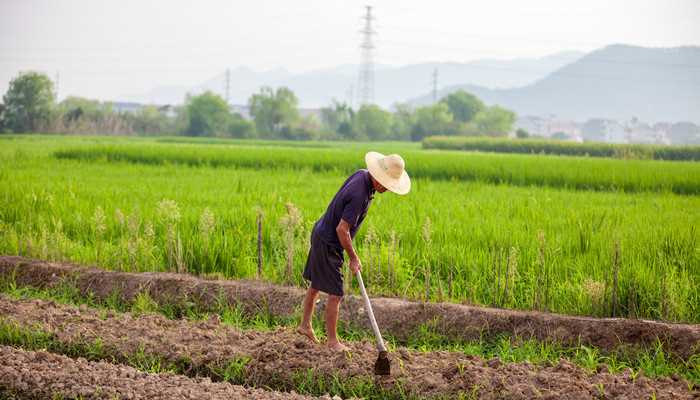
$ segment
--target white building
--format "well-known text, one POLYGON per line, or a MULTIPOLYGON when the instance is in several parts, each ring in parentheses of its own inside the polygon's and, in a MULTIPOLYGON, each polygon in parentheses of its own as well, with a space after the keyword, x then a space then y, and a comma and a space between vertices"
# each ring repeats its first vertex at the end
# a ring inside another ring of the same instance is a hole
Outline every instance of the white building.
POLYGON ((119 113, 135 113, 141 110, 145 106, 139 103, 133 102, 119 102, 115 101, 113 102, 106 102, 106 104, 110 106, 113 111, 119 113))
POLYGON ((575 121, 565 120, 559 119, 552 115, 543 117, 537 116, 528 116, 518 117, 514 125, 514 129, 523 129, 533 136, 539 136, 549 138, 556 134, 563 134, 567 137, 577 141, 582 141, 581 134, 581 129, 575 121))

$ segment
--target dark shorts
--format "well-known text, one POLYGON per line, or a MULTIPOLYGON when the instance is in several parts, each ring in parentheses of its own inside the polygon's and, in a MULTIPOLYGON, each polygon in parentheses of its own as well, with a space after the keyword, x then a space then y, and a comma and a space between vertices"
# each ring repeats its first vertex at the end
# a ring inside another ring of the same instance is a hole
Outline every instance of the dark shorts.
POLYGON ((342 268, 344 260, 342 250, 326 243, 321 239, 314 228, 311 237, 311 247, 308 256, 303 276, 307 280, 311 281, 311 287, 328 294, 339 296, 344 296, 343 285, 343 279, 342 268))

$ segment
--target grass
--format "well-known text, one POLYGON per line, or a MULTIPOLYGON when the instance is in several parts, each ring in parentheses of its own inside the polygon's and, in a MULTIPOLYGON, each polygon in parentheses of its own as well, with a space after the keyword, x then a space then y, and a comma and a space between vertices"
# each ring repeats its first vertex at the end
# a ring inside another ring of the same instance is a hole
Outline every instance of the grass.
MULTIPOLYGON (((343 180, 346 157, 353 157, 355 167, 361 167, 360 146, 345 153, 338 150, 254 146, 154 144, 152 140, 116 138, 32 137, 3 141, 0 157, 0 253, 93 264, 126 271, 185 271, 199 275, 215 274, 239 279, 257 276, 256 217, 262 211, 263 280, 286 282, 287 230, 281 224, 288 211, 284 204, 290 202, 301 212, 301 221, 292 233, 293 250, 292 283, 300 286, 311 227, 343 180), (203 159, 221 155, 227 160, 248 154, 273 160, 257 169, 239 166, 218 169, 203 163, 196 167, 162 161, 153 164, 55 159, 51 154, 64 148, 93 149, 94 143, 112 143, 130 151, 158 151, 190 157, 198 154, 203 159), (305 164, 337 162, 339 170, 315 170, 305 164)), ((700 257, 697 228, 700 224, 700 197, 662 192, 636 192, 587 191, 454 180, 414 178, 412 194, 400 197, 389 194, 377 195, 355 243, 363 261, 363 274, 373 293, 398 295, 416 299, 445 300, 519 309, 541 309, 578 315, 638 317, 700 323, 700 257)), ((581 160, 616 173, 610 165, 619 165, 641 176, 650 170, 659 170, 660 183, 664 174, 680 174, 691 180, 699 179, 687 166, 696 164, 647 161, 629 164, 618 160, 581 160)), ((468 167, 437 152, 417 152, 413 165, 408 157, 413 150, 406 148, 409 171, 411 165, 468 167)), ((513 155, 531 169, 541 161, 561 162, 561 158, 513 155)), ((479 155, 473 160, 497 164, 501 156, 479 155)), ((459 160, 469 160, 472 155, 456 154, 459 160)))
MULTIPOLYGON (((700 352, 684 361, 666 353, 660 341, 648 348, 621 348, 616 352, 607 353, 587 345, 565 346, 557 343, 507 336, 469 341, 456 341, 448 338, 437 331, 429 324, 425 324, 405 341, 399 341, 392 337, 386 337, 389 350, 394 352, 399 345, 422 352, 445 351, 457 352, 486 359, 498 358, 503 363, 528 362, 537 365, 556 365, 561 358, 567 360, 593 373, 604 366, 612 373, 619 373, 628 368, 634 378, 641 373, 648 377, 682 376, 694 386, 700 385, 700 352)), ((121 312, 131 311, 136 307, 142 312, 157 313, 171 319, 184 317, 190 320, 208 319, 212 313, 217 314, 222 323, 243 330, 272 330, 282 326, 290 328, 295 327, 300 318, 279 318, 263 312, 253 315, 245 314, 238 308, 221 303, 214 311, 194 308, 182 309, 182 305, 157 304, 145 293, 140 295, 131 303, 123 301, 117 292, 101 302, 91 295, 83 295, 71 282, 66 281, 51 288, 18 287, 12 279, 1 279, 0 284, 0 293, 18 299, 39 299, 77 306, 84 304, 104 312, 114 310, 121 312), (150 306, 146 309, 135 305, 144 303, 150 306)), ((0 324, 0 343, 20 346, 27 349, 52 348, 46 344, 52 339, 48 336, 4 327, 0 324), (29 339, 22 337, 28 333, 29 339)), ((236 358, 214 366, 203 373, 215 379, 244 384, 246 358, 236 358)), ((177 371, 191 369, 186 360, 178 364, 170 364, 161 359, 149 356, 142 351, 126 358, 127 363, 140 369, 177 371)), ((104 359, 105 351, 99 342, 83 344, 75 349, 87 355, 60 348, 55 351, 74 356, 81 356, 91 359, 104 359)), ((302 392, 302 388, 326 388, 334 380, 318 382, 309 379, 309 375, 301 374, 295 378, 295 386, 282 388, 287 391, 293 389, 300 393, 324 394, 316 391, 302 392)), ((339 333, 341 338, 352 341, 373 340, 371 333, 340 324, 339 333)), ((335 393, 345 397, 350 389, 362 391, 366 384, 358 381, 335 393)), ((321 339, 325 338, 322 321, 315 319, 314 324, 321 339)))

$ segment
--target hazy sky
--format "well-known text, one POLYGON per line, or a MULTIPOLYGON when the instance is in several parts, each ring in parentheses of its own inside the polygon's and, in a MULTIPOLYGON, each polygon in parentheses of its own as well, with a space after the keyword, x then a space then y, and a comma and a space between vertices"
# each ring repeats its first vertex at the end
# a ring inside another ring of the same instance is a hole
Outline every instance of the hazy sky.
POLYGON ((282 67, 295 72, 359 62, 359 45, 364 5, 374 6, 377 63, 397 65, 429 61, 466 61, 482 58, 538 57, 563 50, 591 50, 614 42, 659 47, 700 44, 700 0, 593 0, 579 1, 545 0, 426 1, 406 0, 342 1, 338 0, 236 1, 125 0, 115 1, 79 0, 0 0, 0 92, 4 93, 10 80, 20 71, 31 69, 43 71, 53 77, 60 73, 60 98, 72 94, 105 99, 115 99, 126 94, 146 92, 155 86, 169 85, 194 86, 229 68, 244 65, 258 70, 282 67))

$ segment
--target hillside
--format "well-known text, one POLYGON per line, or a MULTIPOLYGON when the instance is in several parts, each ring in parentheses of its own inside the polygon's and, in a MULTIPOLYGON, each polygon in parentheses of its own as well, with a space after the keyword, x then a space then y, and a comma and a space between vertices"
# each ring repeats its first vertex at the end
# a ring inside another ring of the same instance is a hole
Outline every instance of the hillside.
MULTIPOLYGON (((460 89, 474 93, 490 104, 499 104, 514 110, 520 115, 539 115, 554 114, 564 119, 585 120, 591 118, 627 119, 635 117, 647 122, 670 121, 691 121, 700 124, 700 47, 656 48, 647 48, 623 45, 612 45, 592 52, 576 61, 560 68, 544 78, 532 84, 518 88, 504 89, 491 89, 471 84, 449 86, 441 91, 441 96, 460 89)), ((411 101, 415 104, 427 104, 433 98, 427 94, 411 101)))
MULTIPOLYGON (((581 57, 583 53, 567 51, 540 58, 529 58, 506 60, 484 59, 467 63, 445 62, 424 63, 399 66, 377 65, 375 69, 375 102, 384 107, 388 107, 394 103, 419 96, 427 91, 431 86, 433 71, 437 68, 439 72, 439 86, 447 86, 468 83, 489 88, 506 88, 526 85, 542 78, 553 71, 581 57)), ((298 95, 301 107, 320 107, 329 104, 333 98, 346 102, 351 96, 350 90, 354 85, 354 93, 358 94, 357 75, 359 66, 350 64, 302 73, 292 73, 283 69, 258 72, 246 67, 231 68, 230 83, 230 97, 232 103, 242 104, 263 85, 289 87, 298 95)), ((157 87, 146 93, 124 97, 133 101, 165 104, 176 104, 182 102, 186 92, 198 93, 208 89, 223 95, 225 88, 225 72, 193 87, 157 87)))

